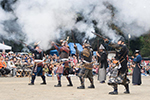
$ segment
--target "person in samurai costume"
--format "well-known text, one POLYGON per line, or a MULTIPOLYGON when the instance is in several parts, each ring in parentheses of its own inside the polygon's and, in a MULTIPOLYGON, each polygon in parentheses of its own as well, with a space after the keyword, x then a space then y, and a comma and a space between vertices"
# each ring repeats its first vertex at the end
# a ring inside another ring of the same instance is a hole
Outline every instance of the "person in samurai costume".
POLYGON ((115 59, 117 59, 113 61, 116 65, 116 66, 112 72, 111 76, 110 74, 110 80, 109 78, 108 85, 114 86, 113 87, 114 91, 110 92, 109 93, 109 94, 114 95, 118 94, 118 84, 120 84, 124 86, 126 90, 124 93, 127 94, 131 93, 129 91, 129 84, 130 82, 128 78, 127 77, 127 72, 128 70, 127 65, 127 61, 128 49, 126 45, 124 43, 125 41, 123 37, 121 37, 118 41, 118 43, 113 43, 107 39, 103 40, 107 43, 108 43, 108 45, 114 48, 115 48, 116 52, 116 54, 115 59))
POLYGON ((42 48, 41 50, 38 44, 40 43, 35 43, 34 46, 34 48, 30 47, 32 46, 26 45, 29 50, 33 53, 34 53, 34 60, 35 58, 34 62, 34 66, 32 70, 32 76, 31 83, 27 84, 30 85, 34 85, 34 83, 36 76, 41 76, 41 77, 43 81, 41 84, 42 85, 46 85, 46 82, 45 75, 43 75, 43 61, 44 63, 43 58, 43 53, 42 48))
POLYGON ((103 50, 105 50, 104 46, 101 44, 99 48, 98 52, 96 52, 96 54, 98 58, 99 67, 98 72, 98 79, 100 82, 101 83, 105 83, 106 77, 106 69, 108 66, 107 57, 107 53, 103 50))
POLYGON ((135 64, 133 71, 132 77, 132 81, 133 85, 141 85, 142 81, 141 83, 141 62, 142 58, 140 54, 140 52, 141 51, 137 50, 135 52, 135 57, 136 55, 135 59, 134 56, 132 56, 133 60, 133 61, 135 64))
MULTIPOLYGON (((63 75, 65 75, 69 83, 67 86, 73 86, 71 79, 69 75, 70 68, 69 65, 70 60, 68 59, 69 55, 69 53, 70 49, 69 49, 66 41, 62 41, 61 40, 62 44, 60 47, 58 46, 53 42, 51 44, 56 48, 59 53, 61 61, 65 63, 63 63, 64 69, 63 75)), ((61 87, 61 75, 59 75, 61 74, 57 75, 58 83, 57 85, 54 85, 54 87, 61 87)))
MULTIPOLYGON (((80 59, 81 57, 82 64, 83 64, 79 73, 78 76, 80 80, 81 84, 82 85, 76 88, 78 89, 85 89, 84 80, 84 78, 88 78, 91 84, 88 88, 95 88, 93 80, 92 67, 93 69, 92 56, 91 46, 88 40, 86 38, 85 41, 83 43, 82 48, 83 46, 83 51, 79 53, 81 55, 80 59)), ((75 44, 74 47, 77 51, 77 52, 79 52, 79 50, 77 50, 77 46, 75 44)))

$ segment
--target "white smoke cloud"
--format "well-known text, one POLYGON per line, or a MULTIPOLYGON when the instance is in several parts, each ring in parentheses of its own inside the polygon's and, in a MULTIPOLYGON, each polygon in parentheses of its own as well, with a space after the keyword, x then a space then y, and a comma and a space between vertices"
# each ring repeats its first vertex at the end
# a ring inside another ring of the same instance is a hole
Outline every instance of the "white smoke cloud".
POLYGON ((149 12, 150 7, 150 5, 149 7, 150 1, 148 0, 85 0, 31 0, 19 0, 14 4, 13 5, 13 13, 9 12, 5 12, 2 8, 0 8, 0 12, 3 16, 0 16, 0 32, 7 34, 4 30, 3 21, 13 19, 15 14, 15 16, 19 19, 17 19, 17 23, 19 24, 22 29, 23 33, 27 34, 28 43, 41 41, 40 45, 42 49, 46 49, 50 46, 48 41, 52 41, 56 39, 61 38, 59 34, 66 31, 64 30, 68 30, 77 29, 81 32, 86 32, 86 37, 91 36, 89 37, 94 37, 94 35, 90 32, 94 30, 94 29, 92 21, 95 20, 97 23, 97 27, 101 29, 103 34, 114 40, 115 40, 121 36, 116 35, 116 31, 112 30, 108 25, 112 22, 116 25, 120 27, 122 31, 126 34, 131 34, 131 36, 135 36, 137 37, 149 31, 150 27, 150 22, 149 24, 150 16, 150 10, 149 12), (113 6, 115 7, 114 18, 112 18, 112 15, 111 10, 107 9, 107 7, 103 4, 107 2, 108 2, 113 6), (85 19, 77 23, 76 22, 77 14, 80 13, 84 18, 85 19))
POLYGON ((112 3, 114 7, 115 7, 117 11, 115 13, 114 23, 120 27, 122 27, 122 31, 127 34, 131 34, 131 36, 139 37, 139 36, 143 35, 143 34, 148 32, 150 29, 150 22, 149 24, 150 16, 149 18, 150 14, 150 0, 111 0, 111 5, 112 3))
POLYGON ((50 41, 54 40, 60 37, 60 33, 61 31, 65 32, 65 30, 70 30, 75 28, 79 30, 80 32, 84 32, 86 33, 86 37, 94 37, 94 35, 90 32, 94 30, 92 20, 96 20, 98 23, 98 27, 102 29, 104 34, 107 33, 106 35, 110 35, 109 36, 114 38, 115 32, 110 29, 107 24, 111 19, 111 15, 109 10, 103 5, 103 1, 95 0, 85 2, 84 0, 77 0, 73 1, 67 0, 57 0, 53 1, 47 0, 38 0, 40 1, 34 0, 18 0, 16 4, 14 5, 13 6, 14 12, 17 18, 18 18, 17 22, 21 27, 23 32, 27 35, 28 43, 33 42, 41 41, 41 44, 40 44, 43 49, 47 49, 50 41), (76 24, 77 13, 81 13, 84 18, 84 20, 77 23, 76 24))
POLYGON ((9 13, 5 11, 0 7, 0 35, 4 36, 9 34, 4 30, 5 28, 4 24, 3 23, 4 21, 14 19, 14 17, 12 13, 9 13))
POLYGON ((63 2, 60 0, 56 2, 47 0, 19 0, 15 6, 15 11, 16 15, 18 18, 18 23, 21 25, 24 32, 25 33, 26 33, 28 38, 28 42, 36 41, 41 41, 41 46, 44 50, 45 49, 48 47, 49 42, 56 39, 57 38, 59 38, 60 29, 65 29, 63 30, 71 29, 73 25, 75 20, 73 20, 75 16, 74 12, 71 12, 70 7, 70 5, 66 3, 68 2, 63 2))

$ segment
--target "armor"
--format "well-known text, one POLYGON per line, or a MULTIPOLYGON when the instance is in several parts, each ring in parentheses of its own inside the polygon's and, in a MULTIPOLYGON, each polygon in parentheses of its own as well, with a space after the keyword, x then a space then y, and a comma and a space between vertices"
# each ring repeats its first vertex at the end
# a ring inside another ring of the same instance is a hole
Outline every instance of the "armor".
POLYGON ((32 47, 28 46, 27 46, 29 50, 33 53, 34 53, 35 57, 35 60, 43 60, 43 51, 40 49, 33 49, 32 47))
POLYGON ((33 54, 34 52, 35 58, 35 63, 33 68, 32 75, 31 83, 28 84, 30 85, 34 85, 34 81, 36 77, 37 74, 37 76, 41 76, 41 77, 43 81, 44 82, 40 84, 42 85, 46 85, 46 80, 44 75, 43 74, 43 51, 40 49, 38 48, 37 50, 38 45, 35 45, 35 48, 33 48, 29 46, 26 47, 29 49, 33 54))
POLYGON ((118 44, 112 43, 109 41, 104 41, 107 42, 111 47, 115 48, 116 52, 116 56, 115 59, 118 60, 115 67, 113 68, 108 82, 108 85, 112 85, 114 89, 114 91, 113 92, 109 92, 109 94, 114 94, 112 95, 117 94, 118 94, 118 90, 117 85, 120 84, 124 85, 124 86, 126 90, 124 93, 130 93, 129 90, 129 85, 128 85, 130 82, 128 78, 127 77, 127 70, 128 72, 127 68, 128 70, 127 65, 127 61, 128 49, 124 43, 123 44, 124 40, 120 39, 119 38, 118 44))
POLYGON ((53 46, 59 51, 59 54, 61 59, 66 58, 70 57, 69 56, 69 51, 70 51, 68 47, 65 46, 59 47, 56 45, 53 46))
MULTIPOLYGON (((62 43, 62 45, 63 46, 59 47, 55 44, 53 44, 55 48, 56 48, 59 53, 61 61, 65 63, 63 63, 64 67, 64 70, 63 75, 65 75, 69 83, 70 84, 66 86, 73 86, 71 79, 69 76, 69 70, 70 72, 69 64, 69 60, 68 59, 69 55, 69 51, 70 51, 66 44, 66 42, 62 43)), ((61 87, 61 73, 57 73, 58 84, 56 85, 53 86, 55 87, 61 87)))
POLYGON ((38 51, 37 49, 37 53, 33 53, 35 54, 35 60, 38 59, 43 60, 43 51, 39 49, 38 51))
POLYGON ((92 61, 92 55, 91 51, 87 48, 84 48, 82 52, 81 53, 81 59, 82 57, 85 61, 90 62, 92 61))
POLYGON ((91 84, 88 88, 95 88, 93 81, 93 76, 92 72, 93 64, 91 63, 92 61, 92 54, 91 47, 89 43, 89 41, 85 40, 83 44, 84 48, 82 52, 81 53, 81 59, 83 63, 83 66, 80 71, 78 75, 80 79, 81 84, 82 85, 76 88, 79 89, 85 89, 84 84, 84 78, 88 78, 91 84))

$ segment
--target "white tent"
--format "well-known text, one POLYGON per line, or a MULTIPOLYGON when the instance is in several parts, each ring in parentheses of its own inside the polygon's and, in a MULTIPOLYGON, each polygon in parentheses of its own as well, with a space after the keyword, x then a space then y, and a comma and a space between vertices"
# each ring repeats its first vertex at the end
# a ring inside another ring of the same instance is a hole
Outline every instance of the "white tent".
POLYGON ((11 50, 13 48, 10 46, 8 46, 4 44, 0 43, 0 50, 11 50))

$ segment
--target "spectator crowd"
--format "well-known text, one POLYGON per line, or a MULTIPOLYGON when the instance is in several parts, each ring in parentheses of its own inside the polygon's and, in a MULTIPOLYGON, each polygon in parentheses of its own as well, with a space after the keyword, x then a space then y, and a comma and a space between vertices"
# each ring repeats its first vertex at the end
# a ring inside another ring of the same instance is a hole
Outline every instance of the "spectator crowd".
MULTIPOLYGON (((3 77, 11 76, 14 77, 25 77, 30 75, 32 71, 32 69, 34 65, 34 54, 28 53, 17 53, 9 52, 7 53, 4 52, 0 53, 0 76, 3 77)), ((43 73, 44 74, 47 76, 52 77, 56 74, 57 68, 60 66, 62 66, 62 63, 60 61, 59 56, 55 55, 57 54, 52 55, 48 55, 44 54, 44 58, 43 73)), ((78 62, 76 57, 77 56, 73 55, 69 57, 70 61, 69 65, 71 69, 70 72, 72 74, 77 75, 79 73, 80 69, 80 64, 76 63, 78 62)), ((142 65, 141 63, 142 68, 141 71, 143 76, 149 76, 150 72, 150 62, 148 61, 142 61, 142 65)), ((128 75, 132 75, 134 66, 134 62, 130 59, 129 59, 127 64, 128 68, 128 75)), ((107 75, 115 65, 114 63, 113 65, 113 57, 112 59, 108 59, 108 62, 107 75)), ((99 65, 98 63, 94 63, 93 66, 93 75, 96 75, 98 72, 99 65)), ((96 56, 93 56, 93 61, 96 61, 96 56)))

